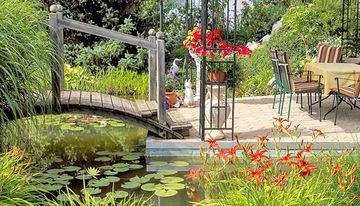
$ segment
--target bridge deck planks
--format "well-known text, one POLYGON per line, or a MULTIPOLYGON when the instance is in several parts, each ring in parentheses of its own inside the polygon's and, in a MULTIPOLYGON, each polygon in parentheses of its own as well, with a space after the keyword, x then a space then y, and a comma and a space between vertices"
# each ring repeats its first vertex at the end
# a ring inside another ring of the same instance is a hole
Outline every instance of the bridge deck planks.
POLYGON ((90 106, 91 104, 91 97, 92 93, 90 92, 82 91, 81 93, 80 106, 90 106))
POLYGON ((154 116, 157 115, 157 105, 156 101, 146 101, 146 103, 149 109, 153 116, 154 114, 154 116))
POLYGON ((112 99, 110 95, 106 94, 101 94, 102 98, 103 108, 106 109, 114 110, 114 107, 112 99))
POLYGON ((91 106, 94 107, 98 107, 103 108, 103 104, 102 100, 101 93, 93 92, 91 98, 92 96, 91 101, 91 106))
POLYGON ((71 91, 71 95, 69 99, 69 106, 78 106, 80 105, 81 95, 81 91, 71 91))
POLYGON ((148 106, 149 105, 147 105, 145 100, 135 100, 135 102, 140 113, 142 117, 149 117, 153 116, 153 115, 148 106))
POLYGON ((168 110, 166 114, 166 120, 170 128, 171 129, 175 131, 176 130, 180 130, 189 129, 193 126, 187 121, 186 121, 182 114, 180 113, 175 110, 168 110))

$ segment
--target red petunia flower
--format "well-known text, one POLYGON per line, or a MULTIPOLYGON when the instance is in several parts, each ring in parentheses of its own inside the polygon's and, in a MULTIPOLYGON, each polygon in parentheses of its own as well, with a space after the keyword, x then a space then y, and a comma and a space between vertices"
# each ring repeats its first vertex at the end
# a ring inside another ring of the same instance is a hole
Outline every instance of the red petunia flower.
POLYGON ((247 179, 251 180, 252 181, 254 180, 256 182, 257 186, 260 186, 261 182, 262 179, 266 179, 266 177, 262 174, 264 173, 264 169, 263 168, 261 169, 248 169, 248 171, 250 174, 250 175, 247 179))
POLYGON ((251 158, 250 162, 257 161, 258 163, 262 161, 260 160, 264 159, 262 158, 269 159, 269 157, 263 154, 267 152, 267 150, 260 150, 262 151, 257 150, 254 154, 252 149, 251 151, 250 158, 251 158))

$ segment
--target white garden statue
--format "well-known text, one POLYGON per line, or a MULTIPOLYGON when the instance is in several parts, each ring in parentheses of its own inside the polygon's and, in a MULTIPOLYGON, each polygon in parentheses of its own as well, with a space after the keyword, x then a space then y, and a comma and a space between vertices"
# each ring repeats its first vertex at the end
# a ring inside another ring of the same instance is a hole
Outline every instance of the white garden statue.
POLYGON ((177 79, 177 74, 179 70, 179 65, 178 65, 181 61, 183 59, 180 59, 176 58, 176 60, 175 58, 171 67, 170 66, 169 74, 172 78, 173 79, 177 79))
POLYGON ((194 100, 195 105, 199 105, 200 101, 200 82, 201 64, 201 60, 199 56, 194 51, 190 49, 189 52, 190 55, 194 60, 196 64, 196 88, 194 100))
POLYGON ((185 87, 185 91, 184 106, 190 107, 194 107, 195 102, 194 101, 194 97, 192 88, 192 84, 190 80, 186 80, 184 85, 185 87))

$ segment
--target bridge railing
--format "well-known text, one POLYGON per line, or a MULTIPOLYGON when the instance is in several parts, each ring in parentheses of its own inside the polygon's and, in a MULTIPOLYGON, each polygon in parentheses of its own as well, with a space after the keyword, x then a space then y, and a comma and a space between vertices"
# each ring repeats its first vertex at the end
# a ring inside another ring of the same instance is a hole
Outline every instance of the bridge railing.
POLYGON ((149 31, 149 36, 147 40, 139 37, 130 35, 115 31, 73 20, 63 17, 62 9, 62 5, 52 5, 50 8, 49 20, 50 32, 50 37, 55 47, 55 61, 53 62, 52 75, 52 102, 55 112, 60 110, 60 95, 64 88, 64 28, 86 33, 126 43, 148 49, 149 81, 149 100, 156 100, 158 104, 158 111, 157 111, 159 123, 164 125, 166 124, 165 95, 165 44, 163 32, 156 33, 153 29, 149 31))

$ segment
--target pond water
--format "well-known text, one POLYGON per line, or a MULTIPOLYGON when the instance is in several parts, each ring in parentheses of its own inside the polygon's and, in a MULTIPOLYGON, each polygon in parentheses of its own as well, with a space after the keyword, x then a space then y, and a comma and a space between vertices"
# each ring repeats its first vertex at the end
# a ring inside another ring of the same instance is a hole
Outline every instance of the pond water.
POLYGON ((202 195, 197 188, 191 188, 184 177, 189 168, 199 165, 200 159, 188 157, 168 157, 146 158, 144 154, 145 140, 147 136, 147 131, 118 120, 94 116, 67 114, 61 115, 51 115, 40 118, 45 122, 39 132, 45 141, 47 152, 54 160, 49 168, 39 170, 34 183, 48 191, 57 198, 61 200, 62 196, 58 195, 59 190, 66 191, 66 186, 79 195, 83 194, 85 185, 86 191, 100 198, 104 197, 109 192, 113 192, 120 198, 133 194, 140 196, 151 197, 151 201, 157 205, 190 205, 189 201, 198 201, 202 195))

